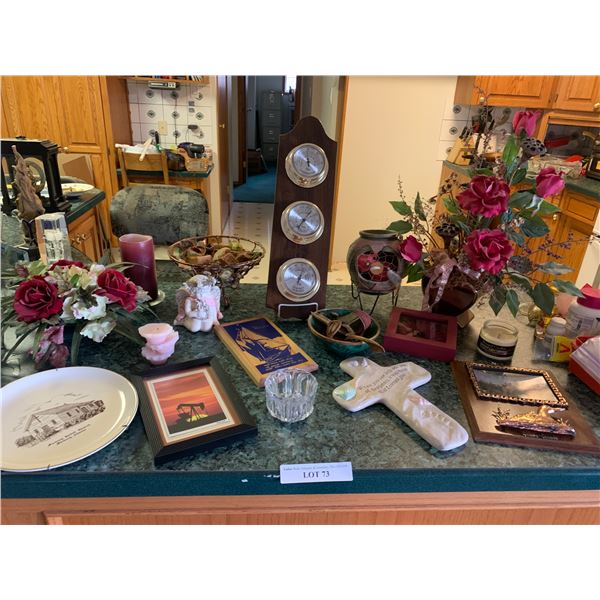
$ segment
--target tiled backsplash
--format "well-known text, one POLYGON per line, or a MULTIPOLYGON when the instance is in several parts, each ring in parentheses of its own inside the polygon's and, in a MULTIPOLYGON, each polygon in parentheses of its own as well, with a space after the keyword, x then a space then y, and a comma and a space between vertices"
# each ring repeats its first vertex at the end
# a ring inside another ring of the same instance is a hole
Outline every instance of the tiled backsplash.
POLYGON ((185 141, 202 144, 209 147, 213 144, 216 125, 215 115, 216 109, 216 101, 213 88, 209 85, 190 85, 182 84, 175 90, 150 89, 145 82, 128 81, 129 105, 131 117, 133 144, 142 143, 155 131, 159 132, 162 147, 174 148, 177 144, 185 141), (196 125, 198 129, 190 130, 187 125, 196 125))
MULTIPOLYGON (((441 125, 438 149, 437 160, 441 161, 445 160, 455 141, 459 137, 465 126, 471 122, 471 118, 481 110, 481 106, 460 105, 447 103, 441 125)), ((494 112, 495 121, 499 121, 506 116, 508 117, 507 121, 503 124, 497 127, 497 132, 508 134, 512 132, 512 120, 515 112, 525 109, 521 108, 495 107, 494 112)))

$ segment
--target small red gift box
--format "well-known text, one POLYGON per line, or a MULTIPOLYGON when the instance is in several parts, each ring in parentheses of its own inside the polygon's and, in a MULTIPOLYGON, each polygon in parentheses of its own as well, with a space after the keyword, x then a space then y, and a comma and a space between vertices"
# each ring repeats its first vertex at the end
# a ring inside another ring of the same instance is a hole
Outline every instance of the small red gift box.
POLYGON ((593 391, 600 396, 600 381, 589 373, 575 360, 572 357, 569 362, 568 369, 572 373, 577 377, 584 383, 593 391))
POLYGON ((444 361, 450 361, 454 359, 456 352, 457 328, 457 322, 455 317, 394 307, 391 312, 389 321, 384 336, 384 348, 389 351, 399 352, 444 361))

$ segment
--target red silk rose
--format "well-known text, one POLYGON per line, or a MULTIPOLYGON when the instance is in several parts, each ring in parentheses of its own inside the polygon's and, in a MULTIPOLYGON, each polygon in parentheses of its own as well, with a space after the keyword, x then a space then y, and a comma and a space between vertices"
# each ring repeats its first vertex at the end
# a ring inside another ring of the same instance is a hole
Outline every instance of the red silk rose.
POLYGON ((491 274, 498 274, 506 264, 508 260, 513 253, 513 249, 505 234, 500 230, 495 230, 483 229, 474 231, 466 238, 465 250, 472 268, 479 270, 481 269, 491 274))
POLYGON ((16 289, 13 303, 13 307, 17 315, 17 320, 30 323, 43 319, 45 319, 62 311, 63 300, 58 295, 59 291, 57 286, 48 282, 42 276, 35 276, 30 279, 22 282, 16 289))
POLYGON ((48 270, 53 271, 57 267, 67 267, 74 266, 82 268, 85 268, 85 266, 82 262, 78 261, 74 261, 65 259, 60 259, 51 265, 48 270))
POLYGON ((132 312, 136 307, 137 286, 120 272, 114 269, 105 269, 97 278, 98 289, 95 292, 95 294, 107 297, 109 302, 116 302, 125 308, 128 312, 132 312))
POLYGON ((485 217, 493 217, 498 215, 507 210, 510 193, 510 188, 506 182, 493 176, 478 175, 473 177, 468 188, 457 195, 457 199, 460 206, 472 214, 481 215, 485 217))
POLYGON ((544 198, 558 194, 564 188, 565 184, 562 174, 556 172, 556 170, 552 167, 546 167, 540 171, 536 178, 536 194, 541 197, 544 198))
POLYGON ((414 263, 420 259, 422 255, 422 245, 414 236, 410 235, 402 241, 400 245, 400 253, 403 258, 408 261, 414 263))
POLYGON ((541 113, 538 111, 535 112, 531 111, 520 111, 514 114, 512 125, 515 135, 518 135, 521 130, 524 130, 528 137, 532 137, 534 133, 538 117, 541 113))

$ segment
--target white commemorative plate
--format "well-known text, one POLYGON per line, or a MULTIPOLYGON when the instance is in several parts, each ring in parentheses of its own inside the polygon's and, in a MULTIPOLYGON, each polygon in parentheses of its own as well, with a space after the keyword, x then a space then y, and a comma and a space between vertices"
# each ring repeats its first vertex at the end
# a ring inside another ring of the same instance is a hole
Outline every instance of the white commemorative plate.
POLYGON ((138 405, 138 397, 134 386, 121 375, 106 369, 82 366, 57 369, 36 373, 10 383, 2 389, 1 409, 2 425, 2 451, 0 466, 3 471, 24 472, 48 470, 70 464, 87 457, 107 446, 125 431, 135 416, 138 405))

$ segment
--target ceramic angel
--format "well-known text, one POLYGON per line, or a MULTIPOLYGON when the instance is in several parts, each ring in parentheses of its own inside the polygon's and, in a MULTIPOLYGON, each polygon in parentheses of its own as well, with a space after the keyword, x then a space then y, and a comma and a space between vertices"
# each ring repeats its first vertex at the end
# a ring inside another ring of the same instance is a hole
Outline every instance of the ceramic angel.
POLYGON ((178 313, 174 321, 174 325, 182 325, 193 333, 200 331, 208 332, 222 317, 220 310, 221 289, 216 284, 216 279, 211 276, 203 275, 196 275, 188 280, 176 291, 176 301, 178 308, 178 313))

